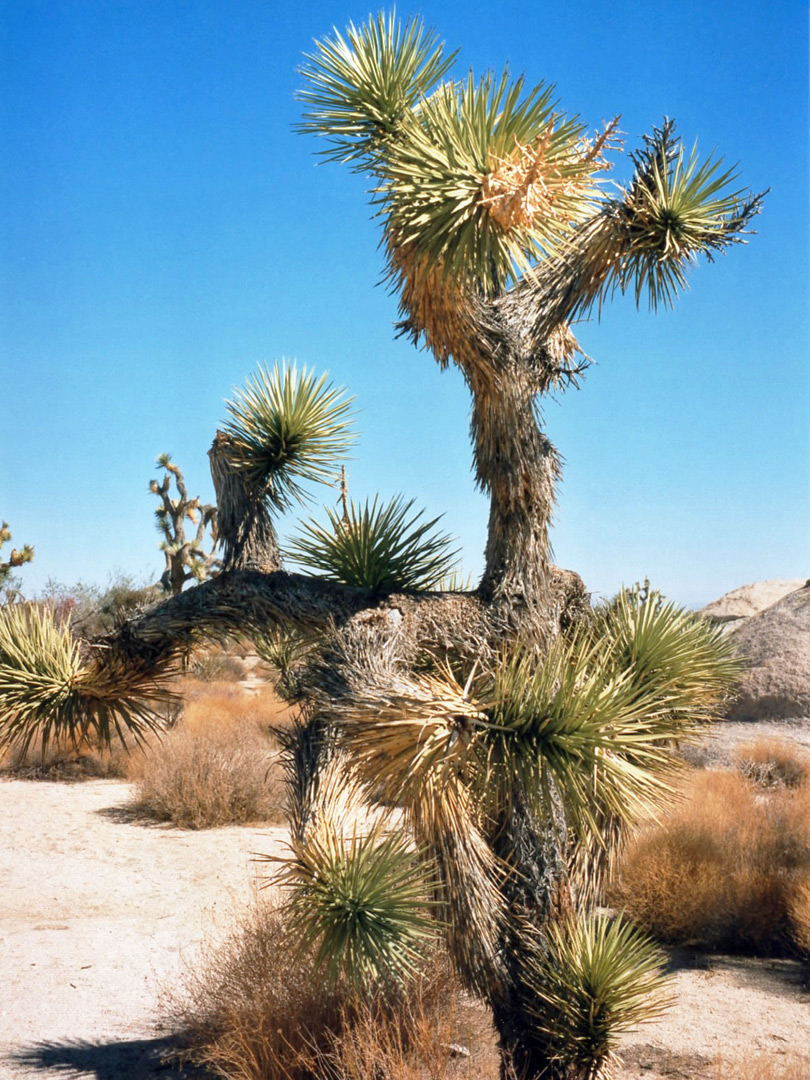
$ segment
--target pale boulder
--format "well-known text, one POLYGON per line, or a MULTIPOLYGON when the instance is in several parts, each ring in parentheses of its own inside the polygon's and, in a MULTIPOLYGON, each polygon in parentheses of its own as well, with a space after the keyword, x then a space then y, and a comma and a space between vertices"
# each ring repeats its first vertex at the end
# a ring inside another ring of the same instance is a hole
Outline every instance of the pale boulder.
POLYGON ((728 630, 729 640, 733 642, 745 664, 745 671, 735 690, 735 695, 727 715, 734 720, 810 719, 810 583, 802 583, 802 587, 790 591, 780 599, 748 617, 740 617, 728 630))
POLYGON ((714 622, 723 623, 730 623, 740 619, 749 618, 770 607, 791 593, 802 588, 807 583, 804 578, 796 579, 774 579, 744 585, 731 591, 709 604, 701 610, 700 614, 714 622))

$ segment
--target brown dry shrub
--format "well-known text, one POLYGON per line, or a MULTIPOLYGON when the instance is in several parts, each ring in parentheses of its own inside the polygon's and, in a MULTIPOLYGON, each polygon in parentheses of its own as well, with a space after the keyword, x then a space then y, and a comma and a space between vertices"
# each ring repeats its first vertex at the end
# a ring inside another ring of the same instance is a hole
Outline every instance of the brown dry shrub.
POLYGON ((791 1056, 777 1061, 771 1055, 760 1054, 749 1058, 732 1061, 718 1060, 711 1080, 806 1080, 810 1073, 810 1058, 791 1056))
POLYGON ((293 710, 277 696, 271 686, 265 685, 251 691, 231 682, 208 682, 188 677, 178 682, 177 688, 183 697, 182 722, 188 729, 200 725, 207 727, 212 723, 220 727, 242 726, 248 717, 253 723, 267 727, 287 727, 291 721, 293 710))
POLYGON ((185 828, 196 829, 252 822, 283 822, 285 795, 278 748, 270 730, 270 719, 282 722, 287 715, 283 707, 272 694, 251 695, 231 685, 188 683, 182 719, 162 739, 131 759, 128 774, 136 788, 136 807, 148 816, 185 828))
POLYGON ((644 829, 628 846, 611 890, 611 901, 622 907, 631 918, 663 942, 745 950, 765 954, 784 952, 791 940, 791 903, 798 887, 810 880, 810 789, 773 788, 766 791, 732 772, 706 771, 692 775, 684 801, 659 825, 644 829))
POLYGON ((752 742, 739 747, 734 756, 737 767, 746 778, 765 787, 780 786, 797 788, 810 779, 810 754, 802 747, 782 739, 761 737, 752 742))
POLYGON ((43 754, 36 746, 30 747, 26 755, 13 745, 0 752, 0 771, 8 773, 16 779, 75 782, 100 779, 119 779, 127 776, 129 765, 129 755, 123 747, 115 746, 109 749, 101 749, 88 745, 76 749, 71 745, 62 745, 51 743, 43 754))
POLYGON ((301 955, 286 929, 283 913, 271 905, 258 905, 247 914, 222 946, 205 954, 188 974, 181 998, 170 1005, 170 1023, 183 1033, 187 1059, 231 1080, 306 1080, 322 1077, 332 1080, 362 1080, 379 1075, 387 1080, 431 1080, 459 1075, 470 1077, 465 1058, 454 1058, 450 1045, 459 1041, 455 1018, 459 995, 447 961, 438 957, 407 990, 379 995, 361 1004, 343 989, 326 990, 317 976, 311 956, 301 955))
POLYGON ((799 885, 795 890, 791 898, 789 911, 793 938, 801 950, 810 958, 810 880, 799 885))
POLYGON ((189 671, 192 677, 203 682, 225 682, 238 683, 244 676, 244 666, 241 662, 239 657, 231 655, 225 650, 210 650, 204 652, 200 652, 192 656, 189 666, 189 671))

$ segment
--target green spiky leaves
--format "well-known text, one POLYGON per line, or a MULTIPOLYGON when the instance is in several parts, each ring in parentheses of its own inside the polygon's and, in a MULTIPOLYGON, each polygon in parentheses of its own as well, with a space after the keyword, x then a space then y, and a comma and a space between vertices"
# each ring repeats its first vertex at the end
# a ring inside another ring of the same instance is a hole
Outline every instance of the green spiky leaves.
POLYGON ((426 30, 421 19, 413 17, 404 24, 382 11, 359 28, 350 23, 345 38, 335 29, 333 35, 315 43, 315 52, 308 55, 301 71, 308 87, 298 94, 304 105, 304 118, 299 130, 326 138, 330 145, 324 156, 336 160, 347 161, 360 160, 362 168, 377 162, 387 143, 401 135, 404 124, 420 101, 448 71, 455 57, 443 57, 443 47, 432 30, 426 30))
POLYGON ((621 216, 626 222, 628 253, 624 259, 618 282, 623 291, 632 281, 637 305, 645 294, 651 308, 672 305, 679 291, 686 287, 685 270, 700 254, 712 259, 713 254, 742 239, 745 226, 759 209, 761 198, 732 187, 736 177, 734 169, 722 170, 722 159, 699 161, 696 144, 688 157, 681 142, 674 137, 675 124, 666 120, 663 126, 645 139, 644 148, 632 156, 636 173, 631 184, 623 193, 621 216))
POLYGON ((441 270, 441 278, 494 296, 537 259, 561 246, 573 222, 582 221, 593 208, 593 174, 604 166, 600 153, 604 138, 595 149, 585 142, 585 125, 565 117, 554 104, 551 89, 540 85, 526 92, 523 78, 512 80, 507 70, 499 78, 491 72, 476 83, 471 74, 464 83, 446 83, 421 104, 417 119, 389 153, 380 171, 385 181, 376 196, 385 213, 388 245, 395 277, 441 270))
POLYGON ((632 181, 614 197, 605 199, 597 213, 575 232, 560 259, 542 268, 541 274, 548 301, 547 315, 540 328, 550 330, 561 322, 588 314, 595 304, 599 306, 615 292, 633 291, 638 307, 646 299, 651 309, 672 306, 679 293, 688 287, 686 273, 701 255, 710 260, 734 243, 741 243, 752 219, 760 212, 765 193, 755 194, 735 188, 736 171, 722 168, 722 159, 700 159, 695 145, 688 155, 676 134, 674 121, 668 120, 644 139, 644 146, 631 156, 635 169, 632 181))
POLYGON ((556 638, 543 658, 518 649, 504 654, 493 671, 473 672, 463 688, 448 667, 441 667, 431 676, 404 678, 380 697, 371 692, 344 721, 348 748, 364 777, 374 776, 390 798, 398 791, 424 820, 432 811, 418 801, 461 784, 471 792, 476 824, 487 833, 496 828, 516 799, 547 820, 561 798, 568 825, 581 836, 598 836, 605 819, 633 823, 672 796, 670 782, 675 763, 668 741, 689 737, 710 715, 737 670, 724 640, 701 620, 652 595, 646 599, 625 593, 591 625, 582 625, 570 638, 556 638))
POLYGON ((412 513, 413 500, 406 502, 400 495, 384 505, 375 497, 370 505, 367 499, 362 507, 350 501, 343 516, 327 508, 328 527, 311 520, 304 524, 304 534, 290 543, 289 552, 305 568, 346 584, 382 591, 431 588, 451 572, 457 555, 450 547, 452 538, 432 531, 440 518, 422 521, 423 511, 412 513))
POLYGON ((629 673, 634 698, 640 702, 659 701, 677 721, 693 727, 714 717, 718 702, 741 672, 740 659, 720 628, 666 600, 655 589, 646 594, 638 586, 622 590, 614 600, 598 609, 593 633, 606 643, 608 664, 615 675, 629 673))
POLYGON ((642 1023, 655 1019, 673 1003, 667 992, 667 978, 663 972, 664 956, 649 939, 625 922, 592 915, 578 921, 567 919, 548 927, 545 935, 545 950, 537 960, 532 980, 538 998, 534 1013, 538 1030, 549 1039, 551 1056, 577 1070, 576 1075, 584 1080, 594 1080, 605 1075, 616 1055, 617 1035, 642 1023))
POLYGON ((764 198, 735 188, 736 174, 714 158, 701 162, 695 149, 687 154, 667 119, 632 157, 636 172, 630 184, 611 197, 601 194, 597 174, 608 167, 603 153, 613 145, 617 121, 589 140, 580 121, 564 116, 543 84, 526 91, 522 77, 513 80, 508 74, 442 81, 450 67, 433 33, 415 19, 403 25, 382 13, 361 26, 319 42, 303 70, 305 113, 301 129, 329 140, 333 159, 353 161, 373 177, 373 197, 383 219, 389 278, 400 292, 403 326, 431 347, 442 365, 451 355, 463 363, 473 298, 493 298, 529 273, 542 298, 535 331, 546 334, 588 312, 616 291, 634 290, 637 304, 670 305, 686 284, 686 271, 701 256, 711 257, 741 239, 764 198))
MULTIPOLYGON (((557 250, 572 224, 586 216, 595 189, 592 175, 604 167, 601 151, 608 141, 608 132, 590 145, 581 122, 566 119, 553 104, 551 90, 541 85, 526 93, 523 80, 489 73, 479 80, 441 82, 455 57, 444 58, 435 36, 417 18, 404 25, 382 12, 361 26, 318 42, 302 71, 307 87, 299 94, 305 105, 303 131, 325 137, 333 148, 326 153, 332 159, 355 161, 376 179, 374 198, 383 215, 392 279, 406 291, 414 280, 439 271, 441 281, 492 296, 541 254, 557 250)), ((420 292, 437 284, 429 281, 418 286, 420 292)))
POLYGON ((415 861, 405 837, 396 831, 385 835, 379 826, 364 836, 354 833, 347 840, 339 831, 323 828, 308 837, 307 842, 294 844, 291 859, 285 862, 278 880, 287 887, 293 923, 298 929, 302 950, 315 950, 316 964, 331 985, 343 981, 360 994, 381 983, 398 984, 416 971, 430 941, 434 940, 437 927, 426 912, 430 882, 427 869, 415 861))
POLYGON ((227 405, 229 418, 224 429, 229 438, 228 455, 231 466, 243 475, 254 495, 278 510, 287 509, 294 501, 306 502, 307 496, 300 482, 328 482, 332 480, 338 461, 351 445, 351 399, 327 382, 327 373, 319 377, 312 372, 284 363, 271 371, 261 366, 227 405))
POLYGON ((77 748, 86 743, 107 749, 115 737, 126 746, 130 738, 138 744, 162 726, 151 707, 172 699, 160 677, 110 662, 101 669, 82 656, 81 646, 66 625, 58 626, 48 610, 37 606, 17 605, 0 608, 0 747, 14 745, 24 756, 33 742, 38 741, 44 754, 50 743, 77 748))

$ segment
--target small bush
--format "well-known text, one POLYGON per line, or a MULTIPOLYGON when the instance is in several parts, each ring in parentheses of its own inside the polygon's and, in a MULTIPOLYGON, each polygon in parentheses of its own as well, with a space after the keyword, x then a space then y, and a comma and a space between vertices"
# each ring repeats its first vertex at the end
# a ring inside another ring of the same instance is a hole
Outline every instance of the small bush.
POLYGON ((745 950, 763 954, 781 953, 790 948, 795 920, 790 911, 798 889, 810 880, 810 789, 761 788, 732 773, 708 770, 693 776, 685 801, 661 825, 646 829, 628 846, 611 893, 611 901, 623 907, 627 914, 661 941, 745 950))
POLYGON ((136 786, 136 807, 150 816, 185 828, 196 829, 258 821, 283 821, 285 795, 277 748, 269 731, 267 716, 280 717, 278 700, 265 696, 252 697, 229 687, 202 691, 191 683, 182 719, 163 739, 130 760, 129 776, 136 786))
POLYGON ((183 697, 182 722, 188 728, 202 727, 207 730, 211 725, 221 728, 243 727, 247 721, 266 729, 272 727, 286 727, 291 721, 293 712, 286 703, 279 698, 270 686, 261 687, 254 691, 247 690, 230 681, 210 682, 192 677, 186 677, 180 681, 177 688, 183 697))
POLYGON ((748 779, 765 787, 781 786, 795 788, 800 786, 810 778, 810 754, 802 748, 784 740, 769 738, 759 738, 753 742, 740 747, 735 754, 735 762, 741 773, 748 779))
POLYGON ((188 1046, 187 1059, 222 1076, 245 1080, 311 1080, 320 1076, 336 1080, 362 1080, 377 1076, 392 1080, 425 1080, 454 1075, 455 1064, 452 1047, 457 1030, 453 1017, 458 995, 448 964, 439 958, 403 992, 361 1001, 351 996, 343 983, 327 990, 316 975, 314 958, 300 951, 299 942, 288 933, 283 913, 270 905, 259 905, 248 914, 222 946, 206 955, 189 972, 181 999, 170 1006, 170 1022, 184 1033, 188 1046))

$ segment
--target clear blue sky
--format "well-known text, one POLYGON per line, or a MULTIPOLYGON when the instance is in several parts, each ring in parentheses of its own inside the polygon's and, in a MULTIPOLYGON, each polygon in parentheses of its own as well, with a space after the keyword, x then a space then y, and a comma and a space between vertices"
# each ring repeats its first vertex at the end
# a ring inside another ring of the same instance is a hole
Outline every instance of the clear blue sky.
MULTIPOLYGON (((162 564, 147 486, 158 454, 167 449, 184 469, 192 492, 212 497, 206 454, 229 394, 258 363, 286 356, 328 372, 357 396, 361 439, 348 469, 352 496, 405 492, 460 538, 466 571, 481 571, 487 509, 471 478, 466 391, 456 370, 441 374, 430 356, 393 337, 396 301, 378 284, 383 263, 361 176, 315 160, 316 140, 295 134, 297 67, 313 39, 377 9, 338 1, 277 5, 267 0, 1 0, 0 5, 0 416, 4 458, 0 475, 0 516, 10 521, 15 542, 36 544, 36 560, 24 570, 25 591, 34 592, 47 580, 103 582, 115 568, 156 579, 162 564)), ((810 575, 810 365, 808 361, 808 140, 807 3, 794 0, 694 0, 533 3, 436 1, 416 8, 459 55, 457 73, 503 66, 556 86, 560 104, 592 126, 619 113, 629 148, 666 114, 675 117, 686 140, 739 164, 743 184, 771 190, 751 242, 691 274, 691 289, 673 311, 652 316, 619 299, 576 333, 596 363, 584 384, 544 410, 550 434, 567 461, 553 538, 557 562, 581 573, 590 589, 605 594, 645 576, 682 603, 699 604, 749 580, 810 575)))

